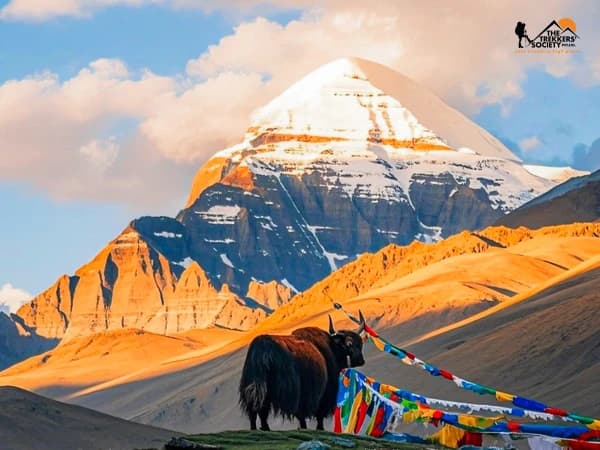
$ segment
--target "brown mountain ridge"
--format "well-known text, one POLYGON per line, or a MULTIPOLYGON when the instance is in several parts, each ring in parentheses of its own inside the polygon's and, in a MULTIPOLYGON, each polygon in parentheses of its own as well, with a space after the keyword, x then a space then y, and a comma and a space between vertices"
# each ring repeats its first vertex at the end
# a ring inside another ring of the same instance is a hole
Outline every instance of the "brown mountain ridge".
MULTIPOLYGON (((362 309, 371 324, 399 345, 436 338, 427 336, 441 327, 451 326, 438 336, 457 332, 469 323, 452 328, 455 324, 476 319, 480 315, 515 307, 528 299, 599 265, 600 245, 600 224, 593 223, 551 227, 535 230, 492 227, 477 233, 465 232, 435 244, 413 244, 405 247, 391 246, 376 253, 364 255, 282 306, 253 330, 225 336, 222 329, 198 330, 195 336, 165 336, 131 330, 104 332, 88 337, 67 340, 54 350, 30 359, 0 373, 0 383, 14 384, 125 418, 188 432, 246 426, 236 406, 235 389, 244 357, 244 347, 255 334, 265 332, 285 332, 304 325, 326 326, 328 314, 332 314, 340 328, 350 324, 342 314, 332 311, 331 298, 341 302, 351 311, 362 309), (146 355, 140 350, 149 346, 157 349, 146 355)), ((407 382, 389 376, 397 371, 394 361, 385 363, 370 349, 365 372, 404 386, 407 382)), ((535 341, 538 331, 531 328, 529 336, 535 341)), ((590 317, 594 317, 595 303, 590 303, 590 317)))

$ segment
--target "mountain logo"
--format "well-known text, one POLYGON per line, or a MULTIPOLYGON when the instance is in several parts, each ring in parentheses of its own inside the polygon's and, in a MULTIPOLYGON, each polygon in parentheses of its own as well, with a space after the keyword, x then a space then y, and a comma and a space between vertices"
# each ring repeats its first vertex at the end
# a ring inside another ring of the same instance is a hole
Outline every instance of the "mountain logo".
POLYGON ((518 38, 518 48, 530 47, 532 49, 538 49, 542 50, 551 49, 572 49, 576 48, 576 40, 581 39, 576 33, 576 25, 575 21, 567 17, 557 20, 553 20, 536 36, 532 40, 528 35, 525 22, 518 21, 515 27, 515 33, 518 38))

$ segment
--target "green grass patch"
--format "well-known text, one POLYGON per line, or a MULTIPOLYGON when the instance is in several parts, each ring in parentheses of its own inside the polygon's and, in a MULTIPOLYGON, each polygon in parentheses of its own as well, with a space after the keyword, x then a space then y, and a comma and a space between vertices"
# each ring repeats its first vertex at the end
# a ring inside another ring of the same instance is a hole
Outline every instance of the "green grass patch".
POLYGON ((193 442, 217 446, 226 450, 235 449, 260 450, 294 450, 303 442, 314 440, 320 441, 330 446, 332 450, 342 450, 351 448, 355 450, 371 450, 386 449, 409 450, 422 450, 424 446, 413 444, 400 443, 365 437, 359 437, 351 435, 336 434, 324 431, 302 430, 293 431, 273 431, 269 432, 257 431, 229 431, 211 434, 201 434, 188 436, 184 438, 193 442), (354 447, 343 446, 343 441, 350 441, 354 443, 354 447))

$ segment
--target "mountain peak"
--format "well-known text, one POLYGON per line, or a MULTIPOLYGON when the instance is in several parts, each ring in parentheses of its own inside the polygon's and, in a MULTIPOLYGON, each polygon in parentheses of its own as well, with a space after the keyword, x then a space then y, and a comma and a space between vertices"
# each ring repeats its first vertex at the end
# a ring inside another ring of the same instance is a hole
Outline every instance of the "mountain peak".
POLYGON ((473 153, 518 161, 517 157, 495 138, 459 112, 446 104, 432 92, 398 72, 375 62, 353 57, 338 58, 320 67, 308 74, 253 114, 246 140, 254 145, 265 143, 298 140, 305 142, 358 141, 387 145, 394 149, 411 150, 466 150, 473 153))
POLYGON ((381 93, 381 91, 371 84, 368 79, 368 71, 369 65, 373 65, 374 63, 358 58, 347 57, 336 59, 319 67, 303 77, 284 92, 286 96, 295 95, 301 101, 304 96, 316 93, 324 88, 350 88, 359 89, 369 92, 369 90, 373 93, 381 93))

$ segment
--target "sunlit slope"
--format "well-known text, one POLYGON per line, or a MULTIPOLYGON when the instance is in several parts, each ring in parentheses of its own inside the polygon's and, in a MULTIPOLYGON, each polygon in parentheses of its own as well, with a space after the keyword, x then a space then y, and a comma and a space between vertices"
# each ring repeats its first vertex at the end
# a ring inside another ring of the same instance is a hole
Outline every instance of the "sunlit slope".
MULTIPOLYGON (((48 354, 27 361, 0 375, 0 382, 34 387, 42 392, 79 404, 130 419, 189 432, 218 430, 246 426, 237 406, 237 385, 247 343, 256 334, 264 332, 285 332, 304 325, 327 326, 327 314, 332 313, 331 298, 341 302, 352 312, 362 309, 370 323, 395 342, 421 349, 426 357, 438 358, 446 364, 445 349, 465 345, 466 338, 456 337, 447 343, 427 344, 483 323, 486 331, 509 326, 520 339, 531 339, 518 345, 522 348, 533 345, 538 337, 553 342, 546 335, 552 327, 537 329, 543 321, 524 306, 535 296, 547 297, 558 286, 569 286, 596 268, 600 260, 600 224, 574 224, 532 231, 525 229, 490 228, 478 233, 462 233, 436 244, 414 244, 404 247, 390 246, 375 254, 365 255, 325 279, 278 310, 258 328, 248 333, 229 333, 219 329, 198 331, 174 338, 135 332, 122 336, 118 345, 106 335, 54 350, 45 362, 41 362, 48 354), (503 323, 505 311, 518 311, 513 315, 523 321, 514 325, 503 323), (141 348, 149 349, 151 357, 141 358, 141 348), (500 317, 496 322, 489 322, 487 317, 500 317)), ((428 393, 433 392, 463 399, 478 400, 412 368, 408 368, 392 358, 368 349, 365 371, 386 381, 428 393)), ((514 373, 494 365, 494 354, 501 355, 501 347, 488 354, 477 349, 460 354, 458 363, 447 368, 463 376, 470 376, 469 367, 481 368, 472 373, 476 381, 507 382, 501 388, 510 391, 512 385, 524 389, 523 394, 544 393, 533 384, 511 378, 514 373)), ((537 365, 548 369, 563 352, 579 349, 576 342, 567 342, 550 361, 538 360, 539 353, 521 355, 533 374, 537 365)), ((583 322, 590 329, 594 329, 591 323, 598 314, 598 303, 590 302, 583 322)), ((510 346, 517 339, 503 334, 496 346, 510 346)), ((333 314, 339 326, 351 325, 337 310, 333 314)), ((560 321, 573 317, 559 309, 553 313, 560 321)), ((569 307, 582 316, 586 310, 576 303, 569 307)), ((549 385, 561 389, 561 379, 554 377, 549 385)), ((591 285, 582 285, 580 296, 585 296, 591 285)), ((572 404, 587 406, 583 397, 572 404)), ((593 339, 589 335, 581 334, 583 339, 593 339)), ((563 326, 558 320, 556 329, 563 326)))

